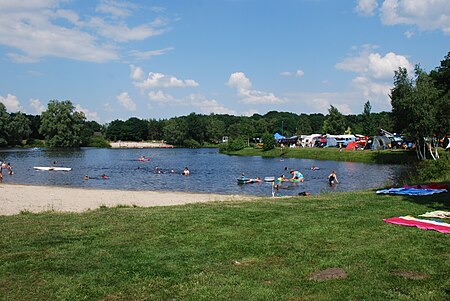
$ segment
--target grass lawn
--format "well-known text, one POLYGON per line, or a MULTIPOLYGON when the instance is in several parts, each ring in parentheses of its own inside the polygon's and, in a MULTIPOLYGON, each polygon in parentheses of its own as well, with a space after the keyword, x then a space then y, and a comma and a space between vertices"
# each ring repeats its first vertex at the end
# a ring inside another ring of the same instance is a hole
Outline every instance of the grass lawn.
POLYGON ((414 151, 396 150, 391 150, 373 151, 367 150, 361 151, 343 150, 341 151, 337 148, 286 148, 282 149, 278 148, 268 151, 264 151, 263 149, 251 148, 250 147, 234 152, 224 152, 227 154, 233 155, 252 156, 275 157, 303 158, 307 159, 326 160, 343 161, 369 163, 394 164, 410 163, 417 162, 417 158, 414 151))
POLYGON ((384 218, 411 214, 417 216, 431 210, 450 210, 449 193, 425 197, 412 197, 376 195, 374 191, 346 193, 333 193, 293 198, 270 198, 252 202, 223 202, 167 207, 139 208, 104 208, 79 214, 49 212, 40 214, 22 214, 14 216, 0 216, 0 300, 450 300, 450 234, 384 223, 384 218), (328 269, 339 269, 339 278, 325 280, 315 274, 328 269))

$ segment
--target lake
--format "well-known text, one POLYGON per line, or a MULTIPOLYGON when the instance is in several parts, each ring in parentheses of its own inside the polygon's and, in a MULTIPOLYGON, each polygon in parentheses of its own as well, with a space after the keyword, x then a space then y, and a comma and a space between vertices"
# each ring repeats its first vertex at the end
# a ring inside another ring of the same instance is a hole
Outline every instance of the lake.
POLYGON ((155 190, 248 195, 271 196, 272 187, 271 183, 261 183, 238 185, 237 178, 243 173, 249 177, 278 177, 283 174, 288 177, 291 168, 301 171, 305 177, 305 183, 286 184, 279 191, 279 195, 296 195, 300 192, 307 191, 313 194, 330 191, 348 191, 382 187, 396 184, 404 173, 407 167, 400 165, 384 165, 330 161, 321 161, 308 159, 247 157, 221 155, 217 149, 204 148, 200 149, 110 149, 83 148, 72 150, 44 149, 40 150, 22 149, 6 149, 0 151, 0 159, 11 163, 15 175, 9 175, 3 170, 4 183, 45 185, 109 189, 140 190, 155 190), (73 168, 70 172, 33 170, 33 166, 51 166, 55 161, 57 166, 73 168), (336 171, 340 183, 333 187, 328 186, 327 177, 332 170, 336 171), (191 172, 190 176, 182 176, 181 173, 186 165, 191 172), (141 156, 146 156, 151 160, 142 162, 137 159, 141 156), (105 180, 100 178, 103 173, 110 177, 105 180), (311 170, 311 166, 318 166, 321 170, 311 170), (85 174, 94 179, 83 180, 85 174), (160 169, 161 173, 156 172, 156 168, 160 169))

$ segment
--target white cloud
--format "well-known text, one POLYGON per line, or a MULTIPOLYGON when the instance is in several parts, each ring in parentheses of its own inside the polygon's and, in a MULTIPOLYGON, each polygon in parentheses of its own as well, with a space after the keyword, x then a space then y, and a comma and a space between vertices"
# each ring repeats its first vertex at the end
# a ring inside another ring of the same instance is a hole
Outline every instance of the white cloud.
POLYGON ((290 102, 302 107, 302 112, 309 113, 319 113, 328 114, 329 107, 332 105, 338 109, 342 114, 353 114, 362 112, 363 108, 362 100, 360 92, 353 91, 351 92, 306 92, 292 93, 288 95, 290 102))
POLYGON ((370 16, 374 15, 375 11, 378 6, 377 0, 357 0, 357 5, 355 9, 359 14, 364 15, 370 16))
POLYGON ((250 79, 246 77, 246 75, 242 72, 236 72, 231 74, 227 84, 230 87, 235 88, 239 90, 247 90, 251 89, 252 85, 250 79))
POLYGON ((352 71, 372 78, 383 79, 392 79, 395 71, 397 71, 399 67, 403 67, 412 72, 413 66, 408 60, 406 56, 400 55, 390 52, 383 56, 381 54, 369 52, 366 44, 358 55, 351 56, 336 64, 335 67, 342 70, 352 71))
POLYGON ((34 113, 38 115, 39 115, 44 111, 46 110, 45 106, 43 105, 39 99, 30 99, 29 103, 32 108, 33 108, 35 112, 34 113))
POLYGON ((214 99, 207 99, 204 95, 198 94, 191 94, 184 100, 186 104, 191 105, 198 108, 203 114, 208 114, 212 113, 219 114, 225 114, 236 115, 236 111, 227 108, 221 104, 219 103, 214 99))
POLYGON ((393 75, 394 75, 394 71, 397 71, 399 67, 406 68, 409 72, 413 69, 412 65, 405 56, 396 54, 392 52, 388 52, 383 58, 379 53, 373 53, 369 54, 368 59, 369 63, 367 67, 368 67, 368 71, 373 77, 378 78, 387 78, 392 79, 393 75))
POLYGON ((450 34, 450 5, 448 0, 386 0, 382 1, 370 0, 358 0, 355 10, 362 15, 373 15, 377 12, 379 13, 382 23, 386 25, 397 25, 401 24, 415 26, 422 31, 440 30, 445 34, 450 34))
POLYGON ((302 70, 297 70, 295 74, 297 77, 301 77, 304 76, 304 71, 302 70))
POLYGON ((109 102, 107 102, 103 104, 103 110, 107 112, 113 112, 114 110, 109 102))
POLYGON ((300 77, 304 76, 304 71, 299 69, 294 72, 294 73, 289 71, 285 71, 280 73, 281 76, 288 77, 293 76, 300 77))
POLYGON ((152 91, 151 90, 148 94, 149 99, 160 103, 173 103, 176 101, 174 97, 172 95, 164 93, 164 92, 160 90, 156 92, 152 91))
POLYGON ((16 96, 11 94, 7 94, 6 97, 0 95, 0 102, 2 102, 5 106, 8 112, 13 112, 23 111, 23 107, 20 104, 20 102, 16 96))
POLYGON ((121 2, 110 0, 101 0, 99 4, 97 6, 95 11, 99 12, 112 15, 113 17, 122 18, 130 16, 132 14, 132 10, 136 9, 136 6, 130 3, 125 2, 121 2))
POLYGON ((150 59, 155 56, 158 56, 166 54, 168 52, 173 50, 175 48, 171 47, 169 47, 162 49, 158 50, 144 51, 131 50, 129 53, 129 56, 133 57, 134 59, 141 60, 146 60, 150 59))
POLYGON ((276 104, 285 102, 286 101, 279 98, 272 93, 255 90, 251 90, 252 86, 250 79, 242 72, 236 72, 231 74, 229 79, 227 83, 226 83, 229 87, 237 89, 237 93, 240 98, 242 102, 247 103, 270 104, 276 104))
POLYGON ((383 56, 382 54, 375 52, 371 52, 376 48, 369 45, 364 45, 359 53, 348 57, 336 64, 335 68, 357 73, 351 84, 354 89, 360 93, 361 97, 360 102, 364 99, 370 100, 374 108, 381 110, 390 110, 390 100, 388 95, 393 84, 394 73, 399 67, 406 68, 409 74, 413 71, 413 66, 406 56, 396 54, 393 52, 389 52, 383 56))
POLYGON ((130 77, 134 80, 142 80, 144 77, 144 73, 142 69, 142 68, 132 65, 130 65, 131 72, 130 77))
POLYGON ((149 24, 143 24, 130 28, 125 24, 121 22, 117 24, 113 24, 109 23, 105 20, 98 17, 92 17, 86 24, 87 26, 96 31, 99 35, 107 38, 112 40, 116 42, 127 42, 137 40, 143 40, 148 38, 154 36, 162 34, 166 30, 157 28, 149 24))
MULTIPOLYGON (((185 97, 181 98, 176 98, 169 94, 165 93, 162 91, 152 91, 147 94, 150 100, 157 103, 161 106, 167 107, 168 106, 185 106, 194 107, 198 109, 201 113, 206 114, 214 113, 219 114, 228 114, 237 115, 236 111, 228 108, 221 104, 215 99, 209 99, 205 96, 201 94, 191 94, 185 97)), ((148 104, 148 108, 153 108, 152 104, 148 104)))
POLYGON ((116 97, 120 105, 121 105, 128 111, 136 111, 136 105, 129 95, 128 92, 123 92, 116 97))
POLYGON ((75 110, 79 112, 81 112, 85 114, 87 120, 91 120, 99 122, 100 120, 100 119, 97 112, 94 112, 82 107, 82 106, 78 104, 75 106, 75 110))
POLYGON ((162 73, 158 73, 150 72, 148 76, 145 80, 138 82, 134 82, 135 86, 143 90, 154 88, 175 88, 196 87, 200 85, 194 80, 189 79, 187 80, 180 80, 173 76, 169 76, 162 73))
POLYGON ((115 16, 112 18, 101 18, 85 14, 81 15, 72 10, 63 8, 67 5, 71 5, 71 1, 61 0, 34 0, 24 1, 0 0, 0 45, 5 45, 17 51, 8 53, 8 57, 15 62, 24 63, 30 63, 35 62, 44 57, 50 56, 90 62, 104 62, 118 60, 121 55, 119 51, 126 50, 125 43, 136 40, 143 40, 163 33, 168 22, 164 19, 157 17, 151 22, 129 26, 123 18, 131 16, 135 7, 129 3, 114 1, 102 1, 96 10, 115 16))

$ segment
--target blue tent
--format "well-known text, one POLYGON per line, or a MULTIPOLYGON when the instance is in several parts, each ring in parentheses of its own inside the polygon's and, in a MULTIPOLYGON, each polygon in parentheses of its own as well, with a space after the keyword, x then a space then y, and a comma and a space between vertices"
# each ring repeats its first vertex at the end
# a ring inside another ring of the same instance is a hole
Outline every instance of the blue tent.
POLYGON ((286 137, 279 134, 280 133, 276 133, 275 132, 274 137, 276 140, 284 139, 286 137))

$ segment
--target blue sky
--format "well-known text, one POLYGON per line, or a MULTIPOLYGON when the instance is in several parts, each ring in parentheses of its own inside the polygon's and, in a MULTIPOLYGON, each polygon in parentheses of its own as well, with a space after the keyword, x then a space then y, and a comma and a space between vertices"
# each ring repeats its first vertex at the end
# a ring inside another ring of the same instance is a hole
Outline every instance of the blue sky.
POLYGON ((90 119, 103 124, 116 119, 126 120, 131 117, 160 119, 186 115, 192 112, 242 115, 263 114, 273 110, 300 113, 327 113, 331 104, 345 114, 358 114, 362 112, 364 103, 370 99, 373 112, 390 111, 389 91, 392 87, 394 70, 405 66, 412 76, 414 65, 419 64, 427 71, 434 69, 450 50, 450 7, 447 0, 281 0, 187 0, 153 1, 83 0, 0 0, 0 101, 6 105, 8 112, 39 114, 46 109, 49 100, 69 100, 90 119))

